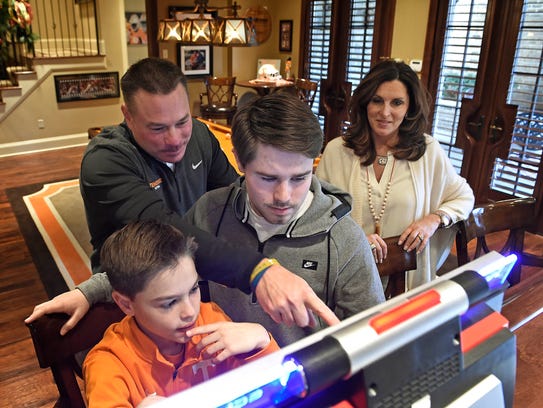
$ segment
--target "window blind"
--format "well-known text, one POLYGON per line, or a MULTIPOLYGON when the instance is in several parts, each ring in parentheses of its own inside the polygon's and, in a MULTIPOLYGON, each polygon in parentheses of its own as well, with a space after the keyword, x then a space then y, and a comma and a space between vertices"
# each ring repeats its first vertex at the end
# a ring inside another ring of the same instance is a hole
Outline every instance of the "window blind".
MULTIPOLYGON (((374 28, 376 1, 358 0, 351 0, 351 14, 349 28, 345 31, 348 44, 347 67, 346 77, 353 85, 353 89, 357 86, 361 79, 367 72, 370 67, 374 28)), ((309 13, 309 59, 308 63, 309 71, 309 78, 314 81, 319 81, 323 78, 327 78, 330 50, 332 13, 333 0, 314 0, 310 2, 309 13)), ((314 113, 318 115, 318 109, 321 95, 319 86, 316 94, 313 109, 314 113)), ((324 127, 324 117, 319 115, 319 120, 324 127)))
POLYGON ((518 108, 511 143, 507 159, 496 159, 492 176, 491 185, 494 189, 519 197, 533 196, 538 170, 540 166, 543 146, 543 0, 525 0, 524 2, 515 55, 508 92, 507 103, 517 105, 518 108))
POLYGON ((434 137, 438 139, 447 152, 457 172, 461 169, 463 154, 462 150, 454 146, 456 140, 462 97, 473 98, 476 77, 478 68, 483 34, 486 18, 487 0, 463 1, 450 1, 446 29, 434 114, 432 133, 434 137))

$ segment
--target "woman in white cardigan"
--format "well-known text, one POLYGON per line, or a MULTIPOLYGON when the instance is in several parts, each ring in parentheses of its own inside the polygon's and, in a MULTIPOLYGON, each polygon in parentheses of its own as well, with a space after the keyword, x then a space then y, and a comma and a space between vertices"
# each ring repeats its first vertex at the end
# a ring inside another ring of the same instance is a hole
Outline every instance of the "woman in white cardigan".
POLYGON ((446 154, 437 140, 424 133, 428 125, 428 97, 415 72, 405 63, 388 60, 374 66, 353 93, 350 109, 351 125, 344 136, 330 141, 327 145, 316 171, 317 176, 349 192, 353 197, 353 217, 364 229, 378 263, 386 257, 387 248, 383 238, 400 235, 399 244, 409 251, 417 251, 417 270, 409 273, 407 281, 407 290, 434 279, 436 271, 448 256, 456 232, 452 225, 468 216, 474 205, 473 191, 464 179, 457 174, 446 154))

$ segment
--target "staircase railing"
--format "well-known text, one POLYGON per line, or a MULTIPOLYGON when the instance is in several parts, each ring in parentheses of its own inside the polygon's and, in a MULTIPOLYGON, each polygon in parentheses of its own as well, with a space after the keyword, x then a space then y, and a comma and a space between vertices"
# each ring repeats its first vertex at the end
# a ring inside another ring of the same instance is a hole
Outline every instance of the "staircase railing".
POLYGON ((35 15, 33 27, 40 37, 35 46, 36 57, 55 57, 96 56, 100 54, 97 14, 95 0, 33 0, 35 15))
POLYGON ((96 4, 96 0, 33 0, 20 2, 19 0, 2 0, 2 4, 9 3, 11 24, 16 23, 17 16, 13 11, 20 3, 24 3, 30 11, 31 23, 26 31, 25 36, 19 35, 16 30, 6 32, 6 40, 0 42, 3 57, 0 63, 3 62, 3 68, 0 64, 0 86, 12 86, 17 85, 16 72, 32 70, 34 58, 62 58, 100 55, 100 43, 98 33, 98 26, 96 4), (2 78, 2 71, 7 74, 7 78, 2 78))

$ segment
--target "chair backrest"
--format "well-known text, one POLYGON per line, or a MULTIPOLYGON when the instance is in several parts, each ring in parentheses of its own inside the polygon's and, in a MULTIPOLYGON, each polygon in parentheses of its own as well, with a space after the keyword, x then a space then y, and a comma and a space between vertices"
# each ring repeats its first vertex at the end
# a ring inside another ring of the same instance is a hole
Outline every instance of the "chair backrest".
POLYGON ((295 81, 295 86, 297 94, 300 99, 306 103, 311 107, 312 107, 318 86, 318 82, 315 82, 307 79, 297 78, 295 81))
POLYGON ((113 303, 95 304, 75 327, 62 337, 59 333, 61 326, 68 320, 69 316, 64 314, 55 314, 45 315, 27 325, 30 331, 39 364, 42 368, 51 368, 60 396, 55 406, 77 408, 86 406, 77 381, 77 376, 81 376, 81 368, 76 359, 76 354, 89 349, 99 342, 109 325, 122 319, 125 314, 113 303))
POLYGON ((406 271, 416 269, 417 265, 416 258, 416 251, 412 251, 408 252, 403 249, 403 246, 398 245, 399 236, 385 238, 384 240, 387 245, 387 256, 383 263, 377 264, 380 277, 388 277, 388 282, 385 291, 386 300, 390 298, 405 292, 406 280, 406 271))
POLYGON ((236 81, 236 77, 212 77, 210 76, 205 79, 206 92, 200 94, 201 103, 203 104, 203 96, 207 96, 207 104, 224 107, 229 107, 237 104, 237 99, 238 95, 234 92, 236 81))
POLYGON ((502 248, 494 248, 504 255, 514 253, 520 257, 520 261, 515 265, 508 278, 509 284, 514 285, 520 281, 520 277, 525 231, 535 224, 536 199, 530 197, 502 200, 486 204, 476 205, 466 221, 459 223, 459 230, 456 237, 456 247, 459 267, 490 251, 486 238, 487 234, 502 231, 509 231, 508 237, 502 248), (476 239, 476 247, 472 256, 470 257, 468 245, 472 239, 476 239))

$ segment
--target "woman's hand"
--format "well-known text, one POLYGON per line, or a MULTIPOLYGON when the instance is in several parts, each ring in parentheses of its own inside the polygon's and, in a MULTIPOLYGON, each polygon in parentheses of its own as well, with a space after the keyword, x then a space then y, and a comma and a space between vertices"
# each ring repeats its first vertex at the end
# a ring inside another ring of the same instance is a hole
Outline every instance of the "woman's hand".
POLYGON ((439 226, 441 220, 439 216, 435 214, 428 214, 428 215, 419 220, 412 223, 407 227, 401 235, 398 242, 399 245, 403 245, 404 250, 409 251, 416 249, 418 255, 425 248, 431 237, 435 232, 439 226))
POLYGON ((211 359, 214 364, 220 363, 230 357, 236 355, 263 349, 268 346, 271 340, 268 332, 262 325, 254 323, 218 322, 190 329, 186 334, 191 337, 197 335, 207 334, 197 345, 197 351, 203 351, 204 358, 211 359))
POLYGON ((376 263, 382 263, 385 258, 386 260, 387 254, 387 246, 383 238, 376 234, 368 234, 367 237, 373 255, 376 263))

